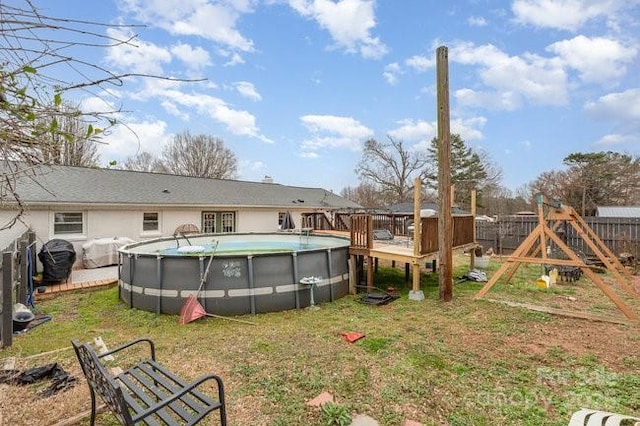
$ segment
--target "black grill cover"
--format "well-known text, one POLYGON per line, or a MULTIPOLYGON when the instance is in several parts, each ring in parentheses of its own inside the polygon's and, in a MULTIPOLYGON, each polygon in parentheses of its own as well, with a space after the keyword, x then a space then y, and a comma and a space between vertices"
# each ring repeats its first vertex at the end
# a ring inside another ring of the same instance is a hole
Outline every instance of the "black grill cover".
POLYGON ((52 283, 67 280, 70 274, 76 258, 76 254, 73 245, 68 241, 60 239, 53 239, 44 244, 38 255, 39 260, 43 265, 43 283, 52 283))

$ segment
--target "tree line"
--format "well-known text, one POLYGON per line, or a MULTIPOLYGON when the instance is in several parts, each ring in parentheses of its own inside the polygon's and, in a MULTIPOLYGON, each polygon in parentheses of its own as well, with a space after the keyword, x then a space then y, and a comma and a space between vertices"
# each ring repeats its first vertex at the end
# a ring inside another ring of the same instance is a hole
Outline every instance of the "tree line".
MULTIPOLYGON (((597 206, 640 205, 640 156, 610 151, 570 153, 563 161, 565 169, 545 171, 532 181, 512 192, 501 184, 502 171, 486 152, 468 147, 459 134, 451 134, 451 180, 454 187, 454 203, 464 208, 469 208, 471 188, 477 191, 477 209, 479 213, 495 216, 513 214, 520 211, 535 210, 537 193, 542 193, 548 199, 557 200, 576 209, 583 216, 595 215, 597 206)), ((437 198, 438 156, 436 138, 432 139, 427 150, 418 151, 413 147, 406 147, 403 143, 388 136, 388 143, 371 139, 365 142, 362 157, 355 170, 361 181, 357 187, 345 187, 340 194, 368 208, 383 209, 395 204, 413 201, 413 180, 418 177, 424 186, 422 193, 423 200, 435 202, 437 198)))

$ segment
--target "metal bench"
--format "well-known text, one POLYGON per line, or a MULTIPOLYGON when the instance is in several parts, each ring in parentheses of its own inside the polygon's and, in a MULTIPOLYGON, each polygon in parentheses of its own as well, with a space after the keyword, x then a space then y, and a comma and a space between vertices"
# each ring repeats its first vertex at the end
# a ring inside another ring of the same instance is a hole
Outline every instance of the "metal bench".
POLYGON ((219 410, 221 426, 227 426, 223 382, 217 375, 209 374, 189 383, 181 379, 156 362, 154 344, 150 339, 140 338, 101 354, 96 353, 90 345, 71 341, 89 386, 91 395, 91 425, 95 425, 97 393, 123 425, 195 425, 212 411, 219 410), (136 345, 145 343, 149 346, 150 358, 144 359, 116 375, 111 375, 100 360, 136 345), (217 400, 206 395, 198 389, 201 384, 213 379, 217 385, 217 400))

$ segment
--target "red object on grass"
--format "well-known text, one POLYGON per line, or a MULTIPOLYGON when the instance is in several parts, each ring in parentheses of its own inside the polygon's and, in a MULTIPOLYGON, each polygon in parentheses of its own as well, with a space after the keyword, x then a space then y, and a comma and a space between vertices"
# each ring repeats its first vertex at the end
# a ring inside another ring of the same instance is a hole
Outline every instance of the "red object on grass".
POLYGON ((365 335, 365 334, 357 332, 346 332, 340 334, 347 342, 352 343, 366 336, 365 335))
POLYGON ((207 316, 207 314, 203 307, 194 295, 189 295, 186 301, 181 309, 179 320, 179 324, 183 325, 189 323, 205 316, 207 316))

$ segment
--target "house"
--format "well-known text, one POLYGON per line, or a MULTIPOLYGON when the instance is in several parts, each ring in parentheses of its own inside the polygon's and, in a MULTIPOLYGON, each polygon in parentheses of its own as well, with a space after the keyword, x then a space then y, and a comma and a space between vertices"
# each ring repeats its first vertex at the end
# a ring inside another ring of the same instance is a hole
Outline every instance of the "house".
POLYGON ((640 206, 597 206, 596 216, 601 217, 631 218, 640 218, 640 206))
MULTIPOLYGON (((19 178, 15 190, 26 209, 22 220, 36 233, 39 246, 54 237, 72 242, 77 253, 81 253, 83 244, 96 238, 125 237, 138 241, 172 235, 179 225, 194 224, 204 233, 276 232, 288 210, 297 228, 301 228, 303 216, 309 214, 327 214, 337 209, 357 209, 359 205, 324 189, 290 186, 278 184, 190 177, 166 174, 55 165, 35 167, 33 176, 19 178)), ((0 209, 0 223, 4 226, 16 213, 16 206, 6 197, 0 209)))

